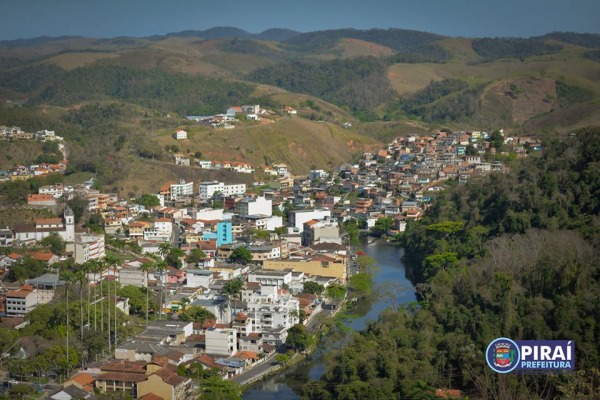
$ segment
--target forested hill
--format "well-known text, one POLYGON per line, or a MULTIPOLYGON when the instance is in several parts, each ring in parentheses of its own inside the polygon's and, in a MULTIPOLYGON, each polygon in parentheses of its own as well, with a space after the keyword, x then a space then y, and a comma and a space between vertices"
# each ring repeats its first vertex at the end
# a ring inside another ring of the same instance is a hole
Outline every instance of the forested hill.
POLYGON ((463 186, 453 185, 442 193, 421 222, 409 224, 403 238, 408 266, 416 283, 420 301, 397 312, 387 311, 364 331, 355 335, 350 344, 331 358, 327 371, 321 381, 306 386, 305 396, 312 399, 395 398, 432 398, 434 388, 458 389, 471 398, 519 399, 546 398, 592 398, 600 392, 600 324, 598 320, 600 313, 600 128, 579 131, 576 138, 544 143, 545 151, 512 164, 509 175, 494 174, 463 186), (489 342, 498 337, 517 339, 570 339, 576 342, 576 374, 571 376, 522 376, 492 373, 486 365, 484 353, 489 342))

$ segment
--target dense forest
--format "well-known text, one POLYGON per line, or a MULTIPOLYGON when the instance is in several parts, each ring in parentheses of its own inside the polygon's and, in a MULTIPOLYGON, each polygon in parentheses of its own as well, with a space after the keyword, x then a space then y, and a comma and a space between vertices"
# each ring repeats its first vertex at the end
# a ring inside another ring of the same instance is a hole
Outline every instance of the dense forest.
POLYGON ((382 45, 397 51, 402 51, 429 43, 443 38, 443 36, 431 33, 418 31, 390 28, 386 30, 382 29, 359 30, 353 29, 345 29, 318 31, 300 34, 293 37, 285 41, 285 43, 297 46, 301 51, 310 52, 317 52, 329 49, 335 45, 342 38, 349 38, 362 40, 382 45))
POLYGON ((600 62, 600 50, 591 50, 584 53, 584 57, 588 59, 596 62, 600 62))
POLYGON ((296 61, 259 69, 246 76, 248 80, 277 86, 293 92, 309 94, 320 97, 333 103, 355 110, 374 108, 388 101, 393 98, 394 93, 386 76, 386 62, 374 57, 360 57, 352 59, 338 59, 330 61, 296 61))
POLYGON ((473 50, 479 55, 485 59, 492 60, 501 58, 514 57, 523 59, 530 56, 539 55, 560 51, 562 47, 561 45, 548 43, 543 40, 531 38, 527 39, 507 38, 482 38, 473 40, 472 45, 473 50))
POLYGON ((575 138, 545 141, 543 151, 512 163, 509 174, 493 174, 465 185, 452 184, 440 195, 421 221, 409 224, 402 240, 410 275, 416 284, 419 301, 395 312, 387 310, 363 332, 354 334, 350 344, 332 355, 323 378, 306 386, 303 396, 312 399, 407 398, 433 398, 434 388, 460 389, 465 396, 477 398, 513 399, 552 398, 595 398, 600 388, 600 325, 597 318, 600 313, 600 168, 600 128, 580 130, 575 138), (573 339, 576 344, 576 375, 534 376, 492 373, 486 365, 484 354, 487 344, 495 338, 504 336, 516 339, 573 339))
POLYGON ((0 85, 5 88, 32 95, 31 102, 66 106, 86 101, 116 99, 126 101, 146 107, 166 111, 173 111, 183 114, 206 114, 222 112, 232 104, 241 103, 249 97, 253 90, 252 85, 167 72, 161 69, 144 70, 117 66, 102 66, 80 67, 68 72, 52 65, 40 64, 6 72, 0 74, 0 85))
POLYGON ((574 45, 583 47, 594 48, 600 48, 600 34, 585 33, 567 32, 552 32, 541 37, 545 39, 551 39, 560 41, 574 45))
POLYGON ((266 45, 256 41, 245 39, 236 39, 225 40, 217 45, 220 50, 231 53, 250 54, 278 61, 282 61, 289 60, 293 54, 279 50, 274 49, 266 45))
POLYGON ((463 80, 454 78, 437 81, 432 81, 429 85, 422 89, 406 96, 393 103, 390 103, 385 109, 386 114, 383 119, 392 120, 403 118, 418 118, 426 122, 449 121, 465 121, 473 117, 479 107, 479 97, 483 87, 479 87, 469 88, 469 85, 463 80))

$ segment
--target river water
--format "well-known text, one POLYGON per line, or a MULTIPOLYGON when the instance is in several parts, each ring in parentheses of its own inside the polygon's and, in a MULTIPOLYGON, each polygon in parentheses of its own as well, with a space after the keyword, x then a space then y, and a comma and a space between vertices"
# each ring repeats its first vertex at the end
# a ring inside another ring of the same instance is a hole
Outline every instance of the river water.
MULTIPOLYGON (((343 344, 346 340, 342 339, 336 343, 326 342, 320 342, 311 357, 288 370, 285 370, 245 392, 243 396, 245 400, 273 399, 282 400, 292 400, 300 398, 303 386, 309 380, 318 380, 326 370, 326 364, 323 356, 330 350, 343 344)), ((378 261, 379 270, 374 274, 374 292, 381 285, 390 282, 396 287, 402 289, 393 292, 397 306, 416 300, 414 288, 405 273, 405 267, 401 260, 403 249, 382 239, 362 238, 359 248, 378 261)), ((354 317, 345 321, 344 325, 353 330, 363 330, 369 321, 376 321, 380 313, 385 309, 391 307, 391 296, 374 296, 370 300, 358 302, 348 308, 347 314, 354 317)))

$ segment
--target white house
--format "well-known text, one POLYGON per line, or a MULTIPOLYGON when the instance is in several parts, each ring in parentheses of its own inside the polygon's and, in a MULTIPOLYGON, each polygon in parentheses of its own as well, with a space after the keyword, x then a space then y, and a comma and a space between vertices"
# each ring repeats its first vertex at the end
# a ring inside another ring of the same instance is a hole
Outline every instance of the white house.
POLYGON ((227 184, 227 185, 222 182, 214 181, 206 181, 199 184, 199 194, 200 198, 204 200, 211 199, 215 193, 219 192, 223 195, 226 196, 243 195, 246 191, 246 184, 227 184))
POLYGON ((186 287, 192 287, 196 288, 201 287, 208 288, 213 281, 213 271, 207 270, 190 269, 186 269, 186 287))
POLYGON ((244 199, 238 202, 237 207, 238 214, 242 216, 255 215, 263 215, 269 217, 272 215, 272 200, 268 199, 264 197, 258 197, 255 199, 244 199))
POLYGON ((205 351, 207 354, 228 355, 234 355, 237 351, 237 331, 232 328, 210 328, 205 333, 205 344, 206 348, 205 351))
POLYGON ((176 139, 179 140, 187 139, 188 138, 188 134, 187 131, 183 130, 178 130, 174 132, 172 136, 176 139))
POLYGON ((19 290, 9 291, 6 296, 6 314, 12 317, 23 316, 35 308, 38 303, 38 298, 37 289, 33 289, 33 287, 25 286, 19 290))

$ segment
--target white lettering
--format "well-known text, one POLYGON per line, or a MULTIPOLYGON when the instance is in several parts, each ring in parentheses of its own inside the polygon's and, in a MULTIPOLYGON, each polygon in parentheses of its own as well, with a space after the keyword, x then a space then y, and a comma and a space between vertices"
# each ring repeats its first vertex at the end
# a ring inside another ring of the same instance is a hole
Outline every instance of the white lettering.
POLYGON ((567 360, 572 360, 571 351, 571 342, 569 342, 567 348, 567 360))
POLYGON ((522 359, 525 360, 528 358, 526 357, 532 354, 532 347, 530 346, 522 346, 522 359))
POLYGON ((550 360, 550 356, 551 348, 550 346, 541 346, 540 357, 541 360, 550 360))
POLYGON ((565 360, 566 360, 563 350, 561 346, 556 346, 554 352, 553 356, 552 354, 552 359, 555 360, 560 359, 564 361, 565 360))

